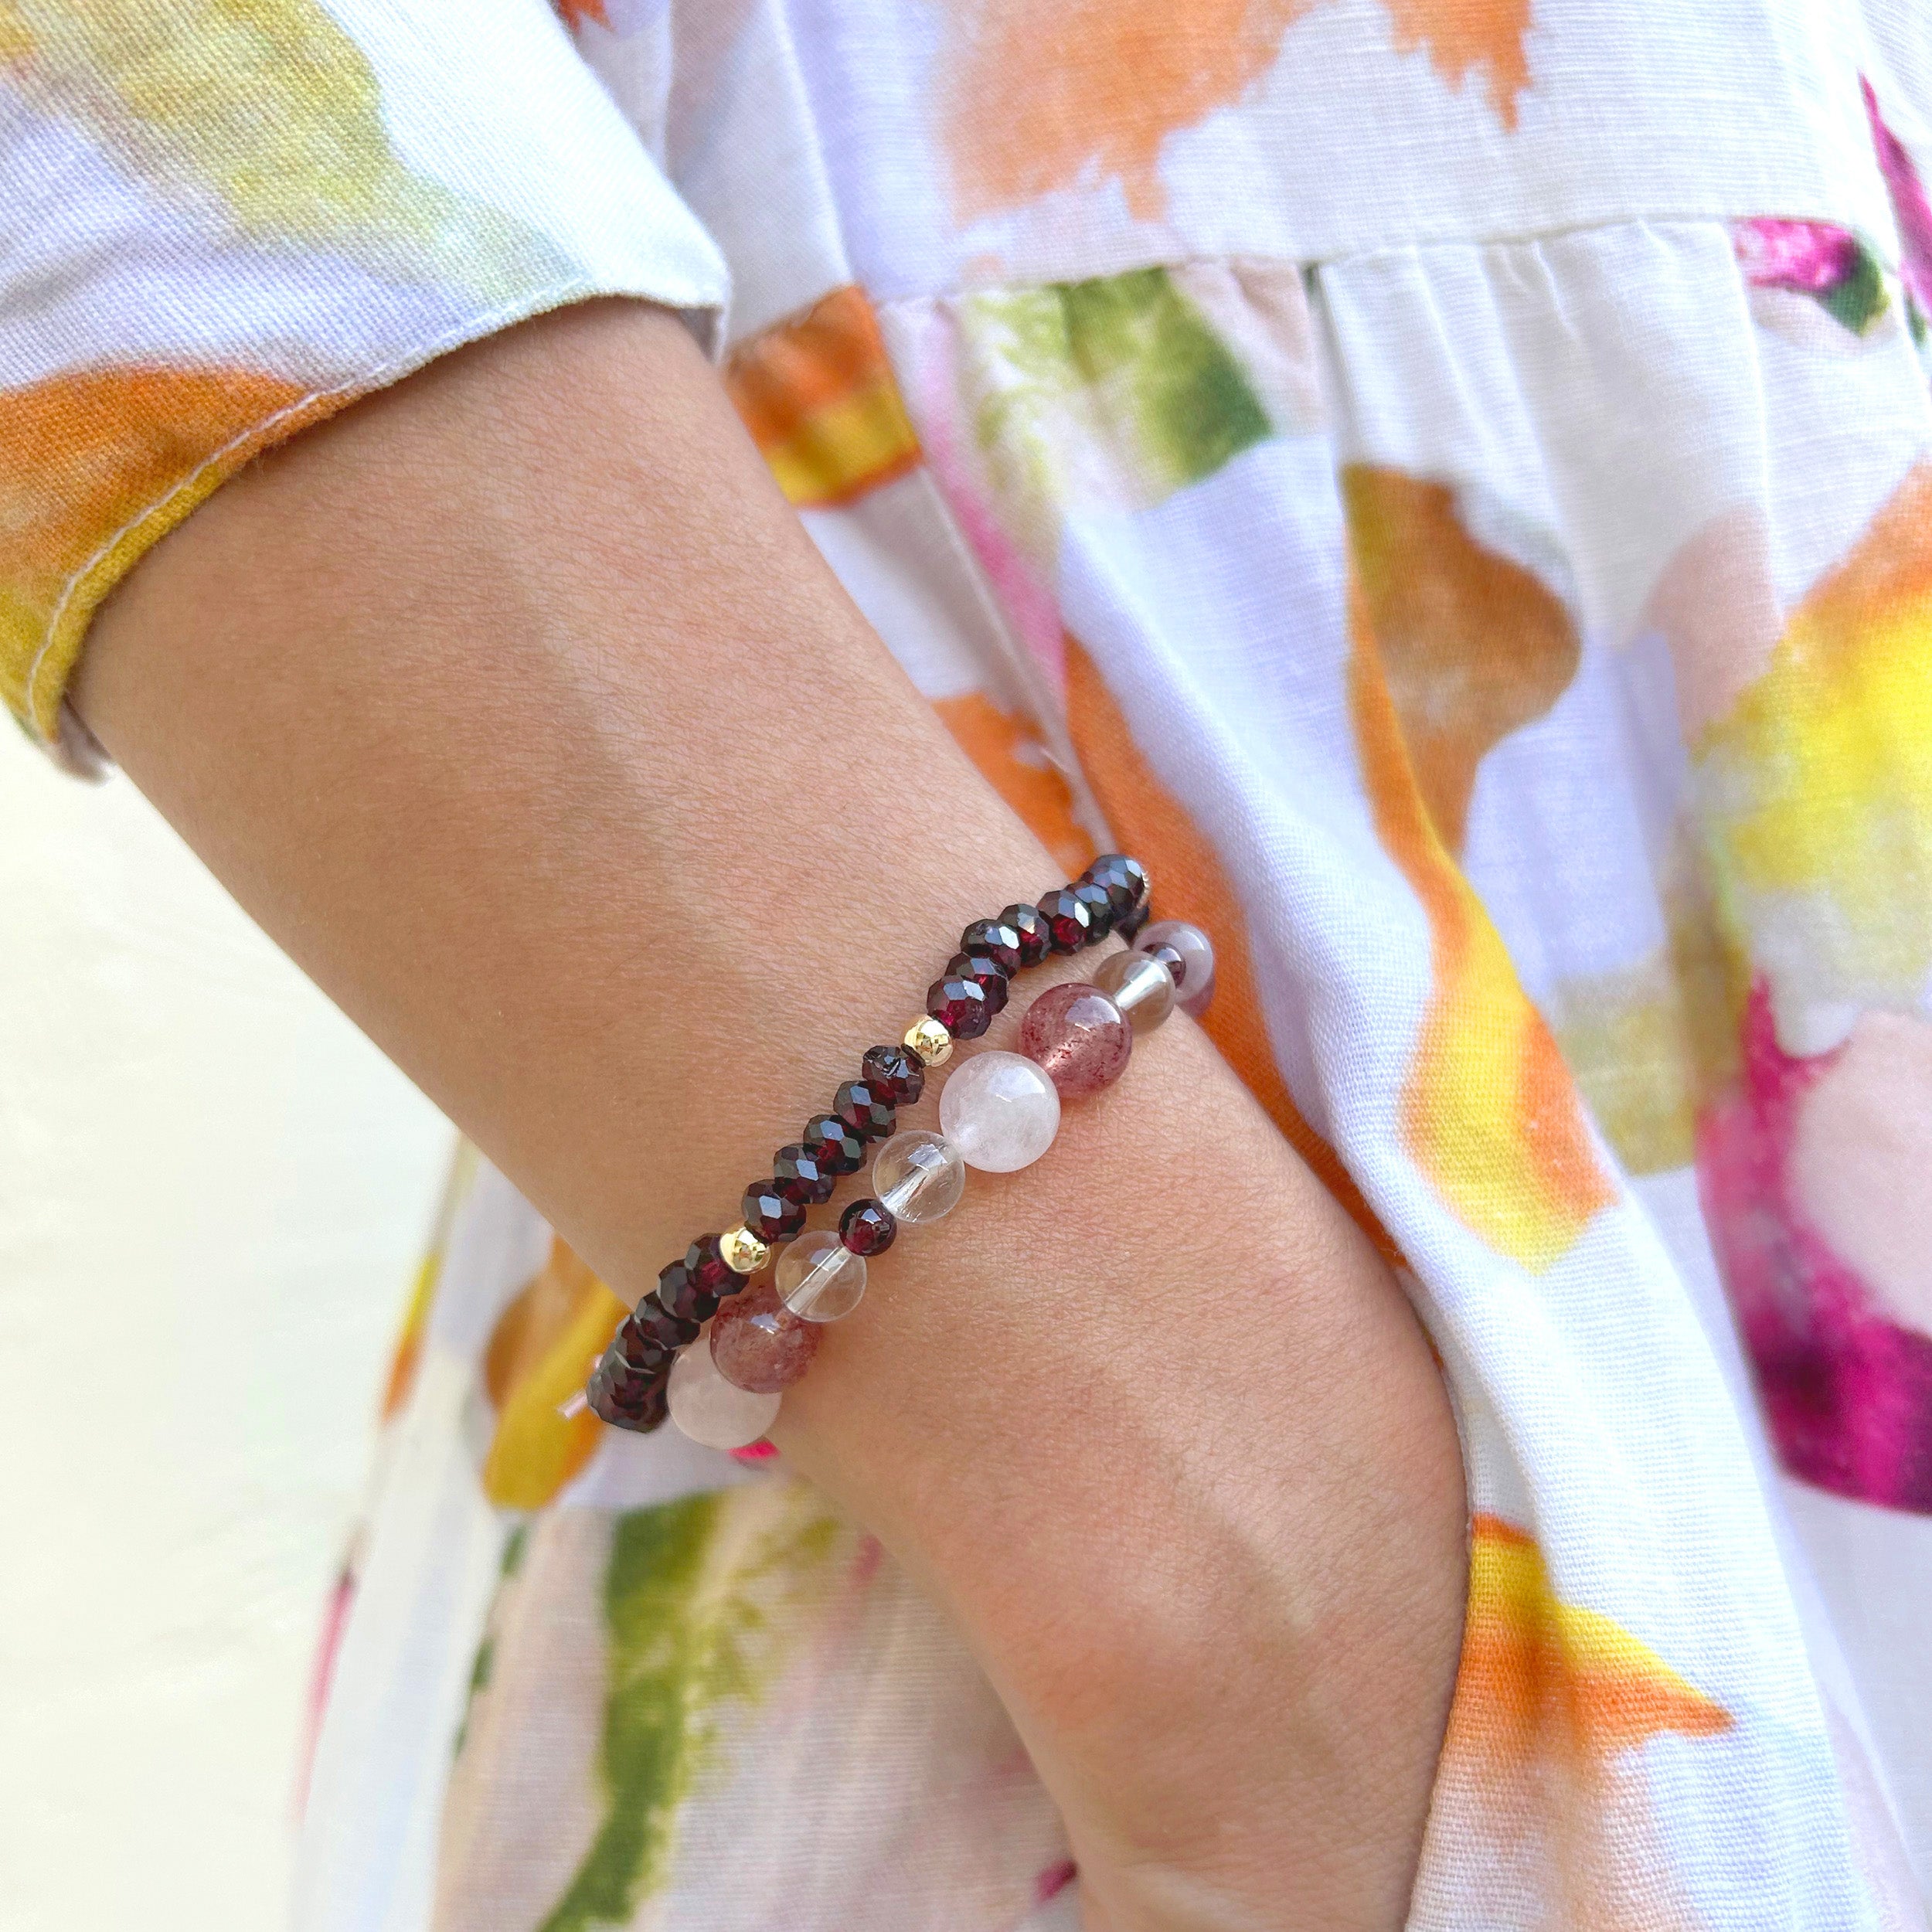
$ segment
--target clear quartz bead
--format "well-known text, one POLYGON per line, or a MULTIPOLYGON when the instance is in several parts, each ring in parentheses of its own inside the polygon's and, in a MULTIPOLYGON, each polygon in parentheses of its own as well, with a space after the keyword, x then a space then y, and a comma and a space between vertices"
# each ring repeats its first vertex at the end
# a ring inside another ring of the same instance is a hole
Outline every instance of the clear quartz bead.
POLYGON ((1136 951, 1112 953, 1102 961, 1094 973, 1094 983, 1109 995, 1138 1033, 1150 1032, 1169 1015, 1176 1002, 1177 993, 1173 978, 1162 962, 1136 951))
POLYGON ((965 1180, 965 1163, 957 1148, 941 1134, 919 1129, 896 1134, 882 1146, 873 1162, 871 1175, 872 1195, 902 1223, 917 1226, 937 1221, 954 1209, 961 1197, 965 1180))
POLYGON ((793 1315, 808 1321, 827 1323, 849 1315, 862 1298, 867 1281, 865 1258, 846 1248, 835 1233, 822 1229, 804 1234, 787 1247, 775 1270, 774 1281, 780 1299, 793 1315))
POLYGON ((1148 925, 1135 937, 1134 949, 1145 953, 1165 944, 1180 955, 1185 970, 1177 977, 1178 1005, 1192 1017, 1196 1017, 1208 1007, 1214 989, 1215 955, 1212 942, 1202 929, 1186 922, 1168 920, 1148 925))
POLYGON ((1052 1144, 1060 1123, 1060 1098, 1051 1080, 1039 1066, 1019 1053, 988 1050, 968 1060, 948 1078, 940 1095, 940 1128, 968 1165, 988 1172, 1013 1172, 1036 1161, 1052 1144))
POLYGON ((686 1437, 702 1445, 719 1449, 736 1449, 763 1438, 778 1414, 782 1399, 777 1393, 754 1393, 736 1387, 719 1372, 708 1345, 702 1341, 682 1351, 673 1366, 668 1383, 669 1416, 686 1437))

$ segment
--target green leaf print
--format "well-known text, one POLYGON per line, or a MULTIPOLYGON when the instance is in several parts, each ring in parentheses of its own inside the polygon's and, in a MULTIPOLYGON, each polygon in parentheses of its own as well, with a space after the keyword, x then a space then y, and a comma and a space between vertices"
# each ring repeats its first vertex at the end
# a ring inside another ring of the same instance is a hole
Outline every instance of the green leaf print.
POLYGON ((1861 240, 1855 243, 1850 272, 1841 281, 1821 293, 1817 299, 1836 321, 1856 334, 1863 335, 1888 309, 1888 295, 1880 264, 1872 250, 1861 240))
POLYGON ((1058 507, 1074 494, 1090 496, 1096 485, 1150 502, 1213 474, 1235 456, 1272 434, 1270 421, 1236 356, 1163 268, 1155 267, 1106 277, 971 298, 962 304, 963 370, 979 442, 1000 492, 1043 536, 1056 527, 1058 507))
POLYGON ((660 1889, 669 1876, 678 1813, 718 1757, 719 1719, 729 1705, 755 1701, 782 1668, 788 1633, 800 1621, 789 1612, 799 1586, 817 1584, 842 1530, 818 1495, 801 1484, 768 1483, 692 1497, 621 1516, 615 1525, 604 1590, 609 1681, 600 1767, 608 1802, 604 1821, 573 1878, 539 1932, 582 1932, 629 1923, 640 1901, 660 1889))

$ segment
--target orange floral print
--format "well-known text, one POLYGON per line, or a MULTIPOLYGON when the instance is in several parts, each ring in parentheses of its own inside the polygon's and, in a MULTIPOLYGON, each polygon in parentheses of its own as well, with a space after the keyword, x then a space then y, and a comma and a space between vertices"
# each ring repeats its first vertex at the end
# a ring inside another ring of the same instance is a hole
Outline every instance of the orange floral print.
POLYGON ((1188 919, 1209 934, 1216 950, 1216 992, 1201 1023, 1297 1151, 1392 1263, 1400 1260, 1396 1248, 1332 1148, 1315 1131, 1296 1106, 1274 1056, 1261 1007, 1240 900, 1213 846, 1152 772, 1098 670, 1077 640, 1065 638, 1068 721, 1083 771, 1121 848, 1132 851, 1148 865, 1162 917, 1188 919))
POLYGON ((919 443, 905 411, 870 304, 860 289, 850 286, 833 291, 802 315, 763 331, 735 350, 723 372, 730 398, 787 498, 797 507, 821 509, 846 503, 906 474, 921 460, 919 443))
POLYGON ((74 372, 0 393, 0 658, 9 681, 2 695, 18 710, 29 709, 43 737, 53 738, 59 697, 96 607, 135 560, 265 445, 343 405, 348 396, 312 397, 296 383, 249 369, 126 367, 74 372))
POLYGON ((1432 992, 1400 1100, 1403 1145, 1462 1221, 1502 1252, 1540 1270, 1566 1253, 1595 1213, 1615 1199, 1614 1187, 1597 1160, 1570 1075, 1544 1021, 1521 990, 1503 942, 1440 836, 1410 763, 1365 596, 1352 584, 1350 607, 1354 643, 1349 682, 1362 770, 1379 837, 1423 903, 1432 933, 1432 992))

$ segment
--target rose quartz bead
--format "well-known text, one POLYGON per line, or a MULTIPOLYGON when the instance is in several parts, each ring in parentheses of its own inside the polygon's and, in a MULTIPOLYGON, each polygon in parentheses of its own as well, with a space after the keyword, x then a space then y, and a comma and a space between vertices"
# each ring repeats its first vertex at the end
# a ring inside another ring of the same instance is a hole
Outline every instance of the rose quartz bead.
POLYGON ((1176 1002, 1176 988, 1171 973, 1162 960, 1141 952, 1130 951, 1113 953, 1103 960, 1094 974, 1094 983, 1112 998, 1138 1034, 1152 1031, 1166 1019, 1176 1002))
POLYGON ((815 1355, 822 1331, 818 1325, 799 1319, 784 1307, 771 1281, 759 1281, 726 1304, 713 1321, 708 1342, 713 1359, 723 1378, 743 1390, 757 1394, 777 1393, 802 1378, 815 1355))
POLYGON ((1094 1094, 1118 1078, 1127 1066, 1131 1051, 1133 1029, 1112 998, 1095 985, 1070 982, 1050 988, 1034 1001, 1023 1020, 1020 1037, 1021 1049, 1046 1072, 1063 1099, 1073 1100, 1094 1094))
POLYGON ((940 1094, 940 1124, 944 1138, 955 1146, 967 1164, 983 1172, 1012 1172, 1026 1167, 1045 1153, 1057 1133, 1060 1115, 1060 1094, 1045 1071, 1032 1060, 1010 1052, 988 1051, 978 1053, 951 1075, 940 1094))
POLYGON ((1149 924, 1134 940, 1134 951, 1145 953, 1165 944, 1179 955, 1182 969, 1175 973, 1181 1010, 1197 1019, 1210 1002, 1214 988, 1215 955, 1212 941, 1201 928, 1183 921, 1166 920, 1149 924))
POLYGON ((777 1418, 782 1400, 778 1394, 747 1392, 723 1377, 709 1349, 700 1344, 685 1349, 672 1369, 667 1390, 671 1419, 687 1437, 705 1446, 721 1449, 736 1449, 761 1439, 777 1418))

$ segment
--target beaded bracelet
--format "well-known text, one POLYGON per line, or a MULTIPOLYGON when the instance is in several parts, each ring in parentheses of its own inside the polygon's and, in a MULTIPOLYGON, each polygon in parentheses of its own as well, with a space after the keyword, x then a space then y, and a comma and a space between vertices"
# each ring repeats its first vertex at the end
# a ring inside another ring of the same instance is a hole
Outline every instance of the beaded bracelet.
POLYGON ((1197 1016, 1213 995, 1214 951, 1205 933, 1179 920, 1148 924, 1148 879, 1138 860, 1111 853, 1035 905, 1009 905, 996 918, 973 921, 901 1042, 867 1050, 858 1078, 838 1087, 831 1112, 815 1116, 743 1195, 740 1224, 695 1240, 621 1325, 569 1413, 588 1407, 608 1424, 645 1434, 670 1418, 693 1440, 723 1449, 757 1443, 776 1420, 783 1391, 806 1372, 825 1324, 849 1314, 865 1293, 867 1260, 891 1247, 900 1227, 934 1222, 954 1209, 963 1194, 966 1168, 1012 1172, 1040 1158, 1056 1134, 1062 1102, 1098 1092, 1125 1070, 1134 1034, 1158 1027, 1175 1005, 1197 1016), (1053 953, 1071 954, 1114 934, 1131 946, 1102 960, 1091 981, 1059 984, 1033 1002, 1022 1023, 1019 1053, 978 1053, 954 1070, 940 1094, 940 1131, 895 1131, 897 1110, 920 1099, 927 1071, 951 1056, 956 1041, 978 1038, 1008 1002, 1012 978, 1053 953), (804 1230, 808 1209, 829 1202, 840 1178, 859 1168, 872 1142, 872 1195, 851 1202, 836 1231, 804 1230))

